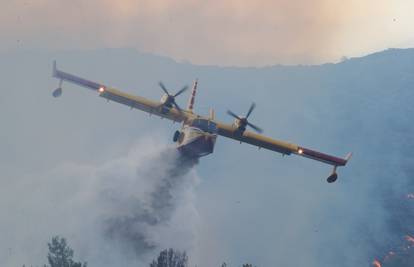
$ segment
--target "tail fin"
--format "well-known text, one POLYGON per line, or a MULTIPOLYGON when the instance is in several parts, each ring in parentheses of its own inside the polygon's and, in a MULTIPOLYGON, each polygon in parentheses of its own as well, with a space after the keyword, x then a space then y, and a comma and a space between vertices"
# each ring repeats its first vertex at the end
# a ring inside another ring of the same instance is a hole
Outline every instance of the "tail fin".
POLYGON ((194 82, 190 98, 188 104, 188 108, 187 106, 188 111, 193 112, 193 110, 195 99, 198 82, 198 80, 197 78, 194 82))
POLYGON ((210 112, 209 117, 210 120, 215 120, 215 113, 214 109, 210 108, 210 112))

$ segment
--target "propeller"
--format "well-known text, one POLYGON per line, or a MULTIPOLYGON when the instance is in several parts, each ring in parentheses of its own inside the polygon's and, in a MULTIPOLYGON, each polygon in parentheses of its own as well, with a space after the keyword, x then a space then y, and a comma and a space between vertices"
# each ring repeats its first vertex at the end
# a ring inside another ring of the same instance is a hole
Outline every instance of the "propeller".
POLYGON ((245 117, 241 117, 230 110, 227 111, 227 114, 233 117, 238 121, 238 128, 244 131, 247 125, 248 126, 249 126, 257 132, 260 133, 264 132, 263 131, 261 128, 249 122, 248 119, 251 114, 255 108, 256 107, 255 103, 252 103, 245 117))
POLYGON ((175 100, 175 96, 176 97, 180 95, 188 89, 188 87, 187 85, 185 86, 176 93, 172 95, 170 94, 168 90, 162 82, 160 80, 159 85, 164 92, 165 93, 165 97, 162 98, 162 105, 170 107, 175 106, 179 112, 181 112, 181 108, 178 105, 175 100))

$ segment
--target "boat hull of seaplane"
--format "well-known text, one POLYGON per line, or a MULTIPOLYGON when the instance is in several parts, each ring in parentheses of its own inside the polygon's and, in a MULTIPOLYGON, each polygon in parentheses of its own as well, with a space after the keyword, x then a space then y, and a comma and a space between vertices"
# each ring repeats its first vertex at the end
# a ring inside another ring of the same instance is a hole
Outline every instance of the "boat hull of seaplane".
POLYGON ((193 158, 198 158, 209 155, 214 152, 214 148, 216 141, 217 135, 211 133, 205 132, 200 129, 193 127, 185 127, 180 131, 176 131, 179 132, 175 135, 178 135, 177 146, 178 151, 185 156, 193 158))

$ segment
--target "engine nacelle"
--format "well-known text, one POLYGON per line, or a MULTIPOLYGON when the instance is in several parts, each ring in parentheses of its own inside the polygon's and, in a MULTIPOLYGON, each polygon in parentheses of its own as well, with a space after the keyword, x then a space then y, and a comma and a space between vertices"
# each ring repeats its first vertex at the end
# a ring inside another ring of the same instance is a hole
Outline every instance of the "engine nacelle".
POLYGON ((161 97, 160 101, 162 105, 166 107, 171 108, 173 107, 174 99, 174 97, 166 94, 165 94, 161 97))
POLYGON ((238 130, 238 131, 242 133, 243 132, 246 130, 246 126, 247 124, 246 120, 242 117, 241 119, 235 119, 233 123, 234 125, 238 130))
POLYGON ((167 103, 168 99, 169 101, 169 96, 167 94, 163 94, 160 100, 161 103, 163 104, 167 103))

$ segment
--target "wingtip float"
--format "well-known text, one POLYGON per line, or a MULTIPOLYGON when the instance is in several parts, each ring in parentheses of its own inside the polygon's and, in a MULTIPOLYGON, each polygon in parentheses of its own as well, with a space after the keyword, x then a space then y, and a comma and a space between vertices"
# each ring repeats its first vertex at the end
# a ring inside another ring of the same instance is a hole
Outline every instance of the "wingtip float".
POLYGON ((266 149, 287 155, 294 154, 315 160, 333 166, 333 170, 327 179, 327 183, 333 183, 338 179, 337 168, 346 165, 352 154, 350 153, 344 158, 337 157, 262 135, 263 130, 257 126, 249 122, 248 119, 256 106, 253 102, 245 116, 240 116, 229 110, 226 112, 235 119, 232 124, 219 122, 215 119, 214 110, 210 110, 210 115, 206 117, 193 113, 193 110, 198 82, 198 80, 194 81, 188 105, 185 110, 176 103, 175 98, 187 90, 186 85, 175 94, 171 95, 163 83, 159 82, 160 87, 164 93, 160 101, 153 101, 140 96, 128 94, 113 88, 59 70, 56 65, 56 61, 54 61, 52 75, 59 80, 59 87, 53 91, 52 96, 57 97, 62 96, 62 83, 66 81, 97 92, 99 96, 105 98, 109 101, 113 101, 128 106, 132 109, 137 109, 162 118, 166 118, 176 122, 182 122, 182 127, 174 133, 173 141, 176 142, 178 150, 187 156, 194 158, 198 158, 213 153, 216 140, 219 135, 233 139, 243 143, 247 143, 257 147, 266 149), (255 131, 255 132, 247 130, 247 125, 255 131))

